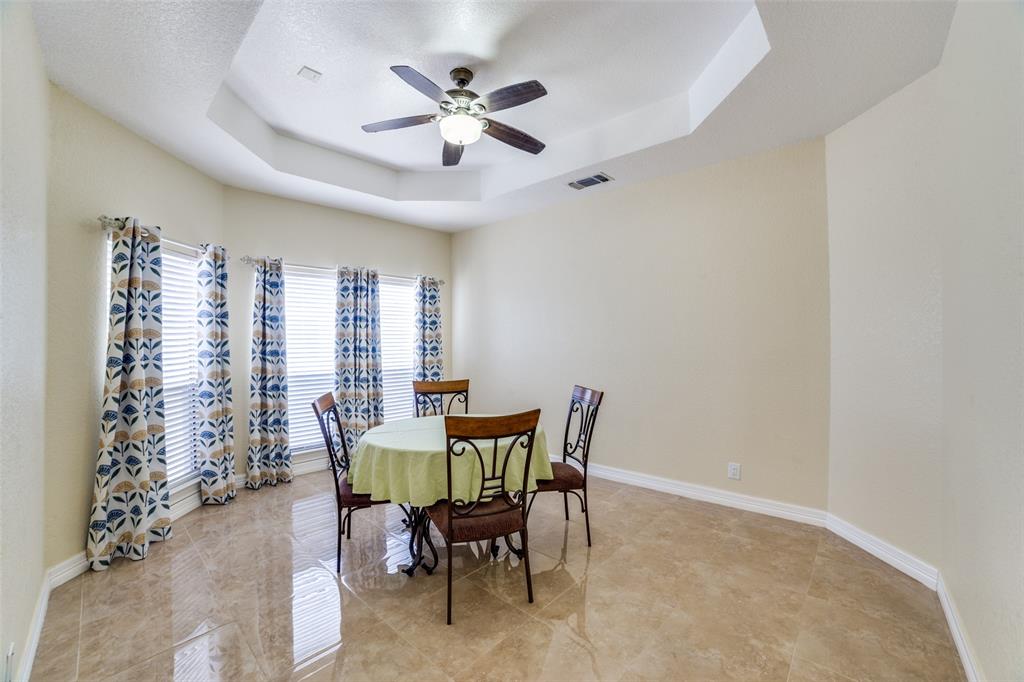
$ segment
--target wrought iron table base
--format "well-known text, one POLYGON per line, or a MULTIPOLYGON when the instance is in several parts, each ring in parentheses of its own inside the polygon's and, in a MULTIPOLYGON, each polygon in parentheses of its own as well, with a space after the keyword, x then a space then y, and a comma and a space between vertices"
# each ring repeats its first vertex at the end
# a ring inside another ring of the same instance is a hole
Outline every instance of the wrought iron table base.
POLYGON ((403 522, 410 531, 409 545, 410 565, 402 571, 411 577, 415 575, 416 568, 422 568, 429 576, 437 566, 439 561, 439 557, 430 535, 429 529, 430 521, 425 508, 399 505, 406 517, 403 522), (424 540, 429 548, 434 562, 428 564, 424 556, 423 550, 424 540))

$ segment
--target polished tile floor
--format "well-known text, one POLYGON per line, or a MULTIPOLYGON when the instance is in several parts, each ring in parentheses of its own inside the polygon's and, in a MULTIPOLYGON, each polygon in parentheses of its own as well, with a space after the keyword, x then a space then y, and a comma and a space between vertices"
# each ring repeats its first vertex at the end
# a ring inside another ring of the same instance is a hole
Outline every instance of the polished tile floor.
POLYGON ((231 506, 201 508, 175 522, 175 539, 153 545, 149 559, 139 562, 119 561, 109 572, 85 574, 53 591, 32 677, 38 680, 287 680, 585 680, 961 680, 963 674, 935 593, 825 530, 594 479, 591 494, 594 546, 588 550, 579 507, 565 523, 560 495, 540 496, 530 521, 535 604, 527 604, 522 565, 505 550, 493 561, 484 546, 466 545, 455 550, 454 625, 445 626, 445 556, 436 573, 409 578, 398 570, 409 559, 399 509, 389 506, 357 512, 352 539, 345 542, 341 578, 334 574, 335 511, 331 479, 327 473, 298 477, 293 483, 257 492, 243 491, 231 506))

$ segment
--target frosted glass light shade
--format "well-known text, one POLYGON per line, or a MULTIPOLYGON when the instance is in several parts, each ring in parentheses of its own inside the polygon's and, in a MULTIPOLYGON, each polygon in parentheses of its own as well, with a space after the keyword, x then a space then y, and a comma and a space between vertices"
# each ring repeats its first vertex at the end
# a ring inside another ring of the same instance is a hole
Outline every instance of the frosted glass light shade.
POLYGON ((483 126, 481 121, 470 115, 461 113, 447 116, 438 121, 441 135, 447 142, 458 145, 466 145, 474 143, 480 138, 483 126))

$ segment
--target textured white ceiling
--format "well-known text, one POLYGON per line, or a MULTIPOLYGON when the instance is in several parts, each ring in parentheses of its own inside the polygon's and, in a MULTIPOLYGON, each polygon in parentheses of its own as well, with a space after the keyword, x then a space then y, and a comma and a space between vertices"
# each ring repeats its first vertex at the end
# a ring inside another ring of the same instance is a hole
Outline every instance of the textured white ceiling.
MULTIPOLYGON (((225 3, 86 1, 36 3, 34 13, 50 78, 59 86, 173 154, 226 184, 443 229, 463 229, 642 180, 732 158, 827 133, 934 67, 939 60, 955 5, 951 2, 767 2, 756 7, 771 49, 695 130, 682 129, 675 139, 643 141, 631 149, 594 143, 582 154, 558 157, 566 147, 586 145, 588 137, 565 137, 564 116, 551 117, 551 111, 570 111, 576 104, 552 94, 499 117, 542 138, 550 147, 537 158, 492 144, 473 159, 488 176, 474 180, 480 191, 451 191, 452 181, 477 178, 470 166, 446 173, 433 166, 430 136, 391 143, 384 132, 362 138, 388 147, 356 150, 360 136, 333 131, 329 108, 353 100, 361 110, 354 124, 428 111, 431 103, 387 71, 389 64, 410 63, 442 85, 447 70, 463 59, 478 67, 477 92, 536 77, 551 89, 605 104, 586 113, 637 110, 657 93, 670 94, 664 70, 654 71, 648 59, 673 47, 684 57, 673 88, 686 89, 714 37, 736 18, 716 8, 677 3, 579 2, 545 9, 546 3, 287 3, 229 2, 225 3), (211 119, 228 108, 232 88, 278 132, 254 115, 230 133, 211 119), (707 22, 707 31, 686 44, 669 45, 664 24, 671 15, 707 22), (415 179, 415 190, 399 201, 350 181, 354 177, 393 181, 402 189, 415 179), (565 181, 599 170, 608 171, 617 182, 581 192, 566 188, 565 181), (248 44, 268 31, 290 36, 291 48, 267 44, 267 55, 248 56, 248 44), (400 18, 402 6, 416 14, 436 6, 445 12, 422 21, 380 21, 381 11, 400 18), (373 98, 330 82, 366 72, 373 98), (568 15, 549 18, 546 12, 567 13, 591 36, 585 44, 564 37, 572 26, 568 15), (303 63, 326 72, 318 86, 293 76, 303 63), (280 80, 279 97, 258 88, 280 80), (305 119, 301 97, 317 103, 305 119), (423 163, 430 170, 390 173, 423 163), (560 21, 564 31, 546 30, 548 21, 560 21), (337 49, 351 39, 363 49, 337 49), (446 200, 430 200, 433 185, 446 200), (265 80, 252 76, 265 68, 265 80)), ((623 117, 595 123, 607 128, 623 117)))
MULTIPOLYGON (((468 66, 476 73, 470 88, 480 94, 511 84, 537 78, 550 94, 527 105, 496 113, 493 118, 526 131, 550 145, 574 131, 587 129, 653 101, 687 91, 752 7, 754 2, 482 2, 466 0, 454 2, 424 2, 264 3, 236 56, 226 84, 273 128, 288 135, 400 169, 440 170, 441 140, 436 124, 374 134, 362 132, 360 124, 404 116, 437 112, 437 105, 400 80, 388 68, 395 63, 413 66, 444 89, 454 87, 447 74, 454 66, 468 66), (316 84, 295 76, 304 63, 325 74, 316 84)), ((486 137, 466 149, 459 170, 476 169, 521 159, 525 153, 486 137)))

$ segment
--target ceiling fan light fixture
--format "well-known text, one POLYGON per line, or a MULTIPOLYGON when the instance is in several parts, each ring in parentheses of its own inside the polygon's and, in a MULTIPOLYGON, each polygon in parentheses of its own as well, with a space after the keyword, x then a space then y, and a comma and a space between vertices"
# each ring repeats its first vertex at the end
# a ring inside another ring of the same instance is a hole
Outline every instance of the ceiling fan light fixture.
POLYGON ((456 113, 442 118, 439 122, 440 133, 444 140, 452 144, 465 146, 474 143, 480 139, 484 124, 478 119, 468 114, 462 113, 456 113))
POLYGON ((502 143, 531 154, 538 154, 546 148, 543 142, 522 131, 483 115, 511 108, 534 100, 547 94, 546 89, 536 80, 506 86, 480 96, 466 88, 473 78, 472 70, 458 66, 449 73, 456 87, 446 91, 415 69, 406 65, 394 65, 390 70, 407 84, 439 105, 439 113, 401 117, 362 125, 362 130, 369 133, 401 129, 436 122, 445 143, 442 150, 442 164, 447 167, 456 166, 460 162, 465 146, 477 142, 483 133, 502 143))

